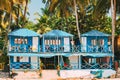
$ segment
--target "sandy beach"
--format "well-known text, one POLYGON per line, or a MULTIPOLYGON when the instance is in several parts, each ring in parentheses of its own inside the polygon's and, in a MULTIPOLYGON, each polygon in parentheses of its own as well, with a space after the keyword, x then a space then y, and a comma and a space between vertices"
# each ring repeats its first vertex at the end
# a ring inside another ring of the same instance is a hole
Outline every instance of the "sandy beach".
POLYGON ((21 71, 17 72, 15 72, 15 76, 12 78, 8 78, 8 73, 3 72, 5 73, 0 73, 0 80, 120 80, 120 78, 116 78, 112 77, 114 78, 109 78, 103 79, 105 78, 100 79, 92 78, 92 79, 88 77, 89 78, 83 78, 85 79, 81 78, 75 78, 77 77, 73 78, 62 78, 57 75, 57 71, 55 70, 43 70, 42 73, 42 77, 40 77, 38 72, 36 71, 35 71, 21 72, 23 71, 19 72, 21 71))

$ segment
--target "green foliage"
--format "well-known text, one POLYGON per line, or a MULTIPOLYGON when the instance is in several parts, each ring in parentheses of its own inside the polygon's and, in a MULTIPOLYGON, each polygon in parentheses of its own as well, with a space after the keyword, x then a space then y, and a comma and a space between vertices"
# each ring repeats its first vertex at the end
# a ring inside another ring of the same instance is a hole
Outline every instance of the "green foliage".
POLYGON ((120 35, 120 16, 119 16, 116 22, 116 35, 120 35))
POLYGON ((0 63, 3 63, 8 64, 8 58, 7 54, 7 50, 6 47, 4 51, 3 49, 4 43, 5 42, 3 37, 4 37, 3 35, 1 39, 0 37, 0 63))
MULTIPOLYGON (((57 29, 65 31, 70 33, 76 36, 74 37, 77 38, 78 38, 77 34, 76 23, 75 16, 71 16, 66 18, 62 17, 57 17, 57 15, 49 16, 50 15, 45 13, 47 13, 46 10, 41 9, 46 12, 44 13, 46 14, 40 15, 39 15, 38 19, 37 17, 38 23, 36 25, 36 30, 40 30, 43 32, 39 32, 42 34, 46 32, 45 29, 48 28, 53 29, 57 29)), ((107 33, 111 34, 111 18, 105 15, 98 19, 94 19, 92 15, 93 14, 91 14, 87 15, 83 16, 85 17, 79 18, 79 25, 81 33, 82 33, 92 30, 97 30, 107 33)))
MULTIPOLYGON (((110 1, 108 0, 98 1, 100 0, 96 1, 97 0, 89 1, 89 0, 87 1, 89 2, 85 1, 76 0, 76 2, 78 6, 78 14, 79 24, 80 32, 81 34, 88 31, 93 30, 97 30, 107 33, 111 34, 112 33, 111 18, 107 16, 106 12, 107 13, 108 13, 110 6, 110 1), (80 5, 81 4, 83 5, 80 5), (84 5, 85 4, 87 5, 84 5), (99 7, 100 6, 102 7, 99 7)), ((40 28, 45 28, 50 27, 52 29, 59 29, 70 33, 76 36, 75 37, 75 38, 79 38, 78 37, 76 26, 76 22, 74 12, 74 4, 73 3, 75 2, 69 1, 53 1, 45 0, 44 3, 47 2, 45 3, 49 2, 51 3, 48 3, 47 8, 48 11, 47 11, 43 9, 42 8, 43 13, 44 14, 40 16, 39 21, 39 26, 45 26, 40 28), (70 15, 66 17, 67 16, 65 16, 68 11, 69 13, 70 15), (73 13, 69 12, 69 11, 70 8, 72 12, 73 13), (63 13, 65 10, 66 12, 65 14, 63 13), (67 6, 64 4, 68 4, 67 6), (48 12, 52 12, 52 16, 51 13, 48 12), (72 3, 73 5, 71 5, 72 3), (62 8, 61 6, 62 4, 62 8), (66 10, 67 8, 68 10, 66 10), (61 14, 63 15, 60 15, 61 14)), ((116 28, 116 34, 120 34, 119 21, 118 22, 116 28)))
POLYGON ((0 56, 0 63, 3 63, 8 64, 8 60, 9 60, 7 55, 3 54, 0 56))
POLYGON ((88 17, 87 19, 86 18, 84 22, 81 22, 81 28, 83 29, 81 30, 82 33, 86 32, 91 30, 98 30, 106 33, 111 33, 111 18, 108 17, 107 16, 105 16, 96 20, 96 19, 93 19, 94 18, 88 17), (85 22, 85 23, 84 23, 85 22))
POLYGON ((33 22, 32 21, 28 21, 25 25, 24 29, 25 28, 27 28, 31 30, 36 30, 37 28, 33 22))
POLYGON ((3 41, 0 37, 0 50, 2 50, 3 46, 3 41))

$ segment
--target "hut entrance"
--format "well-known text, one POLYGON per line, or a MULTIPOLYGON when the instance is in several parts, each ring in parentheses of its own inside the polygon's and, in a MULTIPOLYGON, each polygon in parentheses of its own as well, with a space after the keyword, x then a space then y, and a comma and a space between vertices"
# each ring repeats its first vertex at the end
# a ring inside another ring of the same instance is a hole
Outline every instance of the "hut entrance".
POLYGON ((43 68, 46 69, 56 69, 57 63, 58 65, 58 60, 57 56, 53 56, 55 57, 47 58, 40 58, 43 64, 43 68))

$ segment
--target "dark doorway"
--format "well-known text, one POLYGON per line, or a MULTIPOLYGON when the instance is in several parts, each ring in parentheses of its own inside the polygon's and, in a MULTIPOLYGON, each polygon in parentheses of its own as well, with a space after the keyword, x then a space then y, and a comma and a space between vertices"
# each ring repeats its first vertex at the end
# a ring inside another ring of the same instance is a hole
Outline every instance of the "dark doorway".
POLYGON ((58 56, 53 56, 55 57, 47 58, 40 58, 44 66, 43 65, 43 69, 56 69, 56 68, 58 64, 58 56))

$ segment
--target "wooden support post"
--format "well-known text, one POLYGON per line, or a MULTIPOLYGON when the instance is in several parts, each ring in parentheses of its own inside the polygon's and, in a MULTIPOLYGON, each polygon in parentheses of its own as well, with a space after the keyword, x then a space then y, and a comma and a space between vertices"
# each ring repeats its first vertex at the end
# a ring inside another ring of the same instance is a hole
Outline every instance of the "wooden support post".
POLYGON ((9 55, 9 66, 10 72, 12 68, 11 67, 11 62, 10 64, 11 60, 9 55))
POLYGON ((79 61, 79 69, 81 69, 81 63, 82 59, 81 61, 81 55, 78 56, 79 59, 78 63, 79 61))
POLYGON ((45 52, 45 41, 44 43, 45 40, 43 36, 42 47, 42 51, 45 52))
POLYGON ((58 66, 59 64, 59 54, 58 56, 58 66))

